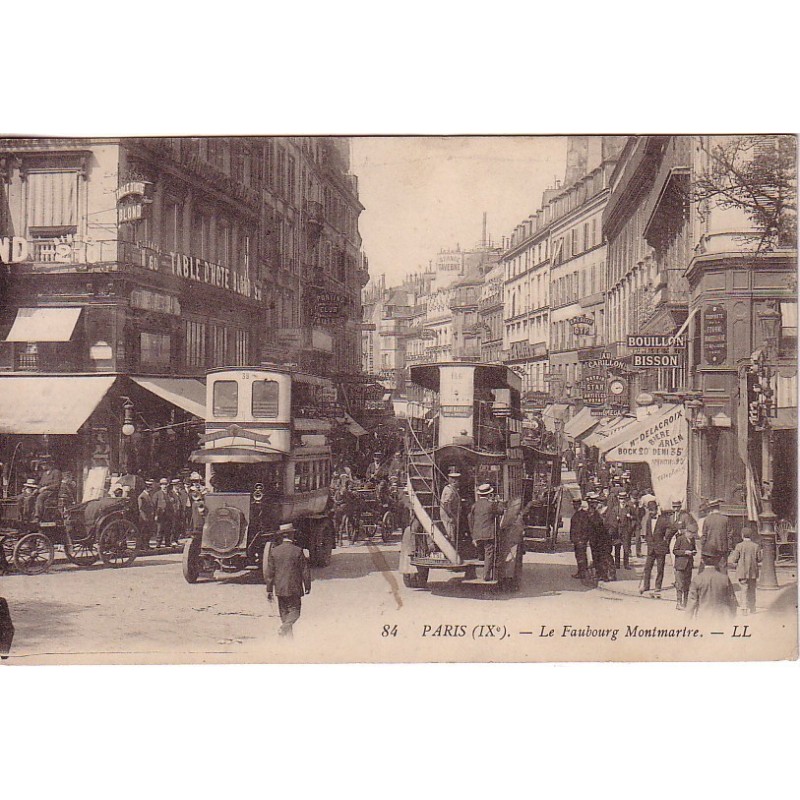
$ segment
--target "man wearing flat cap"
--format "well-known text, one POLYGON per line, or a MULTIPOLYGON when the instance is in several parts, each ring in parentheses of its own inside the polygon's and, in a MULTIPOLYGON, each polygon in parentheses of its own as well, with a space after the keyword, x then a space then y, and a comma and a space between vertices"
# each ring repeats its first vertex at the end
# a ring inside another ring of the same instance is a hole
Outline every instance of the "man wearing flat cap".
POLYGON ((301 599, 303 594, 311 594, 311 575, 307 557, 302 549, 294 543, 295 529, 291 523, 280 525, 279 534, 280 539, 279 543, 269 548, 265 576, 267 598, 269 602, 273 602, 273 596, 277 594, 281 625, 279 631, 280 636, 293 638, 293 626, 300 616, 301 610, 301 599))
POLYGON ((483 579, 487 581, 495 580, 495 572, 497 549, 497 521, 502 514, 499 503, 493 500, 494 489, 490 484, 485 483, 478 486, 476 500, 469 514, 469 522, 473 541, 476 547, 483 549, 484 568, 483 579))

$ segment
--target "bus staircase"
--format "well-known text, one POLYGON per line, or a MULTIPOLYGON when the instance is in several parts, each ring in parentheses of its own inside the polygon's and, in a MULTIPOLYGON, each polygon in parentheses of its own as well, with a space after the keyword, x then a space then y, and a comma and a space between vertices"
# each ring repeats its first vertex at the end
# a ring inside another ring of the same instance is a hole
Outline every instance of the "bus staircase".
POLYGON ((427 558, 414 557, 413 561, 414 565, 420 567, 452 569, 459 571, 467 571, 467 578, 474 578, 476 567, 483 564, 482 560, 473 559, 465 560, 460 557, 457 550, 458 542, 452 543, 446 536, 440 519, 439 504, 440 499, 435 490, 434 476, 437 469, 431 452, 425 450, 420 446, 419 450, 409 452, 407 473, 409 498, 416 517, 423 529, 433 540, 441 553, 431 554, 427 558))

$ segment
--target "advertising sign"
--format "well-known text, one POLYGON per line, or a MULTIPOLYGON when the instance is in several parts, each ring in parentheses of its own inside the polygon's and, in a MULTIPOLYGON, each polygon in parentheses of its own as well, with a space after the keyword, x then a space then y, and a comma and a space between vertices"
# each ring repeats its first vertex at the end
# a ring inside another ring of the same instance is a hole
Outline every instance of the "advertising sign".
POLYGON ((727 356, 727 313, 725 308, 718 304, 713 304, 705 308, 703 316, 703 342, 705 361, 711 365, 717 365, 723 363, 727 356))
POLYGON ((645 463, 649 465, 653 490, 662 509, 669 506, 673 499, 680 499, 684 504, 686 500, 688 469, 687 441, 688 437, 688 426, 683 405, 665 406, 660 413, 651 415, 633 425, 623 441, 617 444, 605 453, 605 460, 609 462, 636 463, 645 463))

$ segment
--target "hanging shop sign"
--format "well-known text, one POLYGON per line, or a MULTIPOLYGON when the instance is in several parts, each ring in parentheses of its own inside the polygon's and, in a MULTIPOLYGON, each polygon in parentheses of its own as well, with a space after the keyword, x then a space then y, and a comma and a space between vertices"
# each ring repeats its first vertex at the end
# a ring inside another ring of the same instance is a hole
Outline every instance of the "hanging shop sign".
POLYGON ((588 359, 580 362, 584 371, 603 370, 610 374, 623 375, 630 372, 628 365, 621 361, 606 354, 601 357, 588 359))
POLYGON ((650 352, 632 354, 632 364, 634 367, 651 368, 677 368, 681 367, 683 360, 683 354, 651 353, 650 352))
POLYGON ((582 378, 577 382, 583 399, 586 405, 593 406, 603 405, 607 397, 607 377, 603 374, 594 374, 582 378))
POLYGON ((682 335, 629 335, 627 338, 627 346, 630 348, 663 350, 672 347, 685 347, 687 343, 686 337, 682 335))
POLYGON ((319 291, 316 295, 314 310, 314 315, 317 319, 326 320, 337 318, 341 315, 342 307, 340 299, 334 294, 328 291, 319 291))
POLYGON ((705 361, 711 365, 717 365, 723 363, 727 356, 727 313, 725 308, 717 303, 706 307, 703 314, 703 323, 702 330, 705 361))
POLYGON ((115 194, 117 205, 118 223, 135 222, 144 218, 147 210, 153 201, 148 195, 152 182, 132 176, 122 181, 115 194))
POLYGON ((594 319, 586 315, 580 315, 570 319, 569 321, 573 331, 573 334, 577 336, 584 336, 591 335, 594 325, 594 319))

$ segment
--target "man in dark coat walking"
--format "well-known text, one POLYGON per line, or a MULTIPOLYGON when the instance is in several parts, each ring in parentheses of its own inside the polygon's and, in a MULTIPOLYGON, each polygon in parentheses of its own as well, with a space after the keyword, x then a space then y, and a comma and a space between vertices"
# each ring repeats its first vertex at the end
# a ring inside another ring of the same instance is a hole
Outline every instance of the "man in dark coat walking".
POLYGON ((267 558, 266 581, 267 600, 272 603, 274 594, 277 595, 279 611, 282 623, 279 630, 279 635, 291 638, 293 634, 293 625, 299 619, 301 611, 301 599, 303 594, 311 594, 311 576, 308 561, 303 550, 293 542, 295 530, 292 524, 282 524, 280 528, 281 543, 271 547, 267 558))
POLYGON ((570 521, 570 540, 573 545, 576 560, 577 572, 571 577, 583 580, 588 577, 588 560, 587 549, 590 537, 591 525, 588 510, 582 508, 582 500, 576 496, 573 500, 573 511, 570 521))

